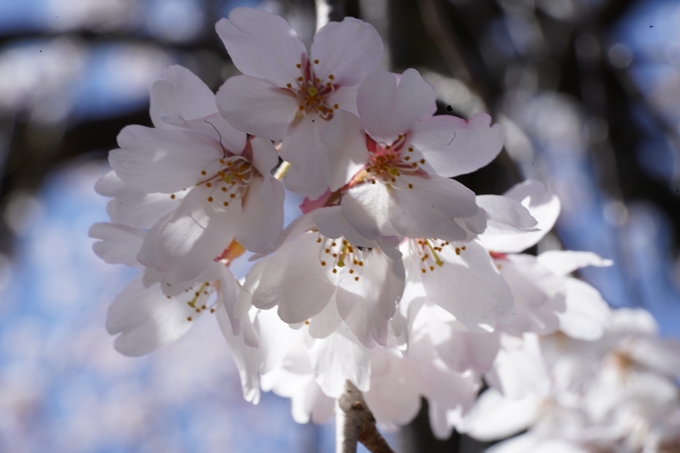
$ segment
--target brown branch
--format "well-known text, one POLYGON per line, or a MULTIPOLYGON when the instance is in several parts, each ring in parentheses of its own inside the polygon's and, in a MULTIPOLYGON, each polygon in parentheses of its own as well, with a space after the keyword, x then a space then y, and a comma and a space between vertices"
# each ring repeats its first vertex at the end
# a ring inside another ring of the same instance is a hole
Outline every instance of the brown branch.
POLYGON ((361 442, 371 453, 395 453, 377 429, 376 422, 361 393, 350 381, 346 381, 345 391, 338 399, 336 403, 336 453, 356 453, 357 443, 361 442))

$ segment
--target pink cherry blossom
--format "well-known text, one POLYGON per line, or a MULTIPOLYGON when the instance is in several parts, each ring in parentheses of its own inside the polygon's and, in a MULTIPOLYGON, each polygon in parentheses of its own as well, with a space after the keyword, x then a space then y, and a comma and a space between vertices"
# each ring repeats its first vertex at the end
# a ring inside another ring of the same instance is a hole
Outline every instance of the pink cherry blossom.
POLYGON ((120 148, 111 152, 109 160, 116 174, 128 188, 115 188, 114 180, 102 185, 117 198, 138 209, 165 193, 166 201, 156 212, 162 216, 153 223, 144 215, 135 223, 141 227, 151 227, 137 256, 140 262, 156 272, 147 274, 146 285, 162 280, 164 290, 169 294, 177 291, 171 288, 189 284, 235 240, 249 250, 261 253, 273 248, 282 229, 283 215, 283 187, 269 172, 279 163, 276 152, 268 140, 257 138, 247 139, 245 133, 236 130, 219 115, 212 92, 195 76, 183 68, 174 65, 166 72, 166 78, 156 82, 151 89, 151 114, 157 127, 127 126, 118 137, 120 148), (174 209, 168 207, 167 200, 175 203, 174 209))
POLYGON ((357 99, 359 118, 348 112, 338 112, 335 119, 324 128, 321 138, 327 148, 326 176, 332 191, 341 189, 345 191, 341 202, 342 212, 352 226, 365 237, 372 240, 381 237, 433 237, 450 241, 468 240, 485 230, 486 219, 477 206, 474 193, 450 177, 473 171, 491 161, 502 148, 503 135, 499 125, 491 127, 488 115, 478 114, 468 122, 450 116, 432 117, 436 108, 434 89, 415 70, 409 69, 399 77, 384 71, 377 71, 368 76, 359 88, 357 99))
POLYGON ((220 88, 217 97, 220 110, 235 127, 250 134, 281 141, 281 157, 292 164, 284 183, 289 190, 316 198, 326 190, 327 184, 323 178, 324 158, 318 136, 323 125, 332 118, 339 109, 356 111, 356 88, 367 74, 376 68, 382 57, 383 45, 379 36, 371 25, 353 18, 346 18, 341 22, 331 22, 317 32, 309 54, 295 32, 284 19, 266 12, 247 8, 235 8, 228 17, 216 23, 216 29, 235 65, 245 75, 232 77, 220 88))

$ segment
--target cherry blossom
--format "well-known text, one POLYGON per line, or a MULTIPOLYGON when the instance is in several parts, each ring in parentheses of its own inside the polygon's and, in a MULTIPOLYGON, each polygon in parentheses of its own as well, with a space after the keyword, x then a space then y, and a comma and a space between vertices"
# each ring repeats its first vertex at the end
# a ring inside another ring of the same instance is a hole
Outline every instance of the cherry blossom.
POLYGON ((266 12, 247 8, 236 8, 230 13, 229 18, 220 20, 215 27, 234 64, 245 75, 232 77, 220 88, 217 98, 220 109, 229 122, 239 129, 251 134, 282 142, 280 156, 291 164, 285 182, 288 190, 316 198, 328 188, 322 174, 325 160, 319 140, 319 131, 340 110, 356 111, 356 88, 368 74, 376 68, 382 58, 383 44, 375 29, 365 22, 347 17, 341 22, 331 22, 317 32, 309 54, 291 26, 282 18, 266 12))
POLYGON ((341 216, 339 207, 328 207, 316 211, 301 218, 286 230, 285 239, 277 250, 257 262, 245 280, 244 288, 252 297, 252 305, 265 310, 278 305, 278 313, 282 320, 290 324, 310 322, 310 333, 313 337, 324 338, 344 322, 364 345, 372 348, 376 343, 384 345, 387 337, 389 319, 393 316, 404 286, 404 271, 400 253, 396 250, 362 238, 341 216))
POLYGON ((342 212, 352 226, 367 239, 388 238, 437 238, 448 241, 468 240, 485 230, 486 218, 476 205, 474 193, 450 177, 470 172, 490 162, 500 152, 504 136, 499 126, 491 126, 488 115, 478 114, 467 122, 451 116, 432 116, 436 109, 434 89, 414 69, 408 69, 399 77, 384 71, 377 71, 369 75, 359 87, 357 98, 359 117, 341 110, 322 132, 321 138, 327 148, 326 174, 331 190, 346 189, 341 202, 342 212))
MULTIPOLYGON (((283 213, 283 187, 269 172, 279 163, 276 152, 269 141, 259 138, 250 138, 227 123, 218 113, 213 94, 199 79, 184 68, 173 66, 166 73, 166 78, 155 82, 151 90, 151 115, 156 127, 127 126, 118 137, 120 149, 111 151, 109 160, 116 174, 129 189, 108 188, 109 192, 135 206, 143 206, 140 200, 148 200, 148 196, 135 195, 140 193, 149 194, 156 200, 160 192, 176 206, 151 225, 138 255, 138 260, 153 272, 146 272, 145 285, 161 281, 165 292, 170 295, 178 294, 177 288, 193 282, 215 259, 221 256, 234 240, 250 251, 264 252, 273 248, 282 229, 283 213)), ((150 222, 146 219, 137 225, 148 227, 150 222)), ((159 213, 169 210, 165 203, 159 213)))

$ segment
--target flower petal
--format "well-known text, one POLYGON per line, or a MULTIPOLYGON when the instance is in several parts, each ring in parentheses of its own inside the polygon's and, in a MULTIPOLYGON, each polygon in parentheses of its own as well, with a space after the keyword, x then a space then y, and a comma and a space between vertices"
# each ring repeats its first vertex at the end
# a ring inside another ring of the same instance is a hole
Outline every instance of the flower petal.
POLYGON ((253 137, 250 141, 252 152, 252 163, 259 172, 264 176, 270 174, 274 168, 278 165, 279 161, 278 155, 270 140, 265 139, 258 137, 253 137))
POLYGON ((373 26, 363 21, 346 16, 341 22, 330 22, 317 32, 311 47, 311 59, 314 63, 313 67, 315 75, 322 80, 329 80, 328 75, 334 75, 333 83, 342 86, 350 86, 360 84, 366 76, 376 68, 382 59, 383 51, 383 44, 379 35, 373 26))
POLYGON ((109 264, 125 264, 134 267, 141 267, 136 257, 142 244, 144 236, 144 232, 136 228, 124 225, 109 223, 95 223, 90 229, 88 235, 93 238, 101 240, 93 243, 93 250, 95 254, 109 264))
POLYGON ((329 280, 327 269, 320 264, 320 249, 315 233, 306 233, 285 243, 275 252, 256 263, 247 278, 245 287, 253 296, 252 302, 254 306, 263 309, 268 309, 278 305, 278 313, 282 320, 290 324, 302 322, 321 312, 328 303, 334 301, 336 285, 329 280))
POLYGON ((495 234, 480 234, 479 240, 487 249, 498 252, 509 253, 518 253, 534 245, 551 230, 560 212, 560 202, 558 197, 541 182, 532 180, 527 180, 515 186, 503 195, 520 202, 528 209, 530 214, 537 220, 536 231, 503 235, 495 234))
POLYGON ((499 153, 503 146, 504 136, 502 128, 500 124, 491 125, 491 117, 485 113, 478 113, 467 121, 450 115, 441 115, 424 119, 414 124, 409 139, 414 147, 421 152, 432 169, 441 176, 451 177, 472 172, 490 163, 499 153))
POLYGON ((435 176, 428 178, 404 175, 400 178, 411 185, 412 189, 392 190, 389 202, 389 218, 392 225, 402 235, 413 238, 435 238, 451 240, 460 240, 467 237, 467 232, 463 231, 453 219, 455 217, 473 217, 479 209, 476 203, 474 193, 455 180, 435 176))
POLYGON ((358 275, 345 272, 340 279, 336 298, 339 314, 361 343, 367 347, 373 347, 377 343, 386 346, 389 321, 395 313, 396 305, 401 297, 404 289, 404 280, 394 275, 392 261, 378 249, 374 249, 364 256, 364 265, 358 275))
POLYGON ((248 346, 244 341, 243 336, 233 334, 229 319, 223 307, 217 309, 217 316, 218 322, 239 372, 244 399, 256 405, 259 401, 260 396, 259 375, 259 371, 261 363, 261 358, 258 349, 248 346))
POLYGON ((486 234, 496 234, 521 233, 532 229, 537 225, 537 221, 533 218, 529 212, 520 202, 508 197, 493 195, 483 195, 476 198, 477 205, 486 211, 487 215, 487 229, 483 232, 486 234))
POLYGON ((307 196, 311 199, 315 199, 322 195, 327 189, 328 185, 325 180, 325 165, 324 146, 319 137, 319 133, 326 122, 315 114, 308 114, 297 123, 290 128, 281 145, 280 156, 291 164, 284 180, 285 187, 292 192, 307 196))
POLYGON ((497 320, 505 319, 510 315, 513 304, 513 297, 508 285, 499 273, 487 251, 476 242, 465 243, 465 249, 456 255, 452 245, 444 247, 442 251, 438 252, 443 265, 421 274, 423 285, 430 301, 445 309, 470 330, 480 332, 488 331, 496 325, 497 320))
POLYGON ((285 87, 287 83, 295 84, 297 77, 301 75, 301 70, 295 66, 301 63, 306 53, 305 46, 290 25, 282 17, 263 11, 250 8, 235 8, 229 15, 229 19, 220 19, 216 25, 216 30, 223 42, 235 66, 244 74, 270 81, 280 87, 285 87))
POLYGON ((376 183, 377 184, 361 184, 352 188, 343 196, 341 204, 341 211, 343 215, 347 220, 361 235, 370 240, 374 240, 381 236, 386 236, 403 237, 400 233, 395 230, 390 221, 390 217, 388 214, 388 207, 390 203, 390 194, 385 185, 376 183))
POLYGON ((267 172, 263 177, 255 177, 250 185, 248 194, 244 201, 241 215, 239 219, 235 237, 246 249, 255 253, 268 253, 275 248, 283 231, 283 224, 284 212, 283 205, 285 192, 281 183, 267 172))
POLYGON ((357 97, 357 107, 366 130, 376 141, 391 145, 400 134, 405 134, 418 121, 433 114, 436 110, 436 97, 433 87, 421 77, 416 69, 407 69, 398 80, 393 74, 385 71, 376 71, 369 75, 360 86, 357 97))
POLYGON ((109 153, 109 163, 119 177, 133 189, 143 192, 151 193, 155 192, 172 193, 194 185, 201 180, 201 173, 211 162, 219 160, 224 153, 218 144, 201 135, 184 131, 160 130, 133 125, 125 127, 118 136, 118 142, 121 148, 113 150, 109 153))
POLYGON ((557 314, 560 324, 560 329, 569 336, 576 339, 590 341, 596 340, 603 335, 610 319, 611 312, 609 307, 596 289, 584 282, 573 278, 566 278, 566 311, 557 314))
POLYGON ((330 122, 321 130, 320 139, 325 144, 326 162, 325 169, 326 181, 331 191, 336 191, 348 183, 364 166, 368 162, 369 154, 366 145, 366 136, 359 118, 349 112, 338 111, 330 122))
POLYGON ((178 115, 185 120, 191 120, 206 117, 217 112, 214 93, 197 76, 187 69, 178 65, 173 65, 165 70, 165 78, 155 81, 152 85, 150 91, 150 116, 155 127, 161 129, 171 129, 176 128, 165 122, 162 118, 178 115))
POLYGON ((614 264, 611 260, 601 258, 596 254, 591 252, 569 251, 554 250, 545 252, 537 257, 538 262, 557 275, 565 276, 582 267, 591 266, 605 267, 614 264))
POLYGON ((122 354, 129 356, 141 356, 177 339, 184 335, 193 324, 187 319, 195 315, 194 310, 187 305, 185 301, 175 298, 169 300, 162 292, 158 286, 147 288, 142 284, 142 275, 140 274, 121 292, 108 309, 106 323, 106 328, 109 334, 113 335, 120 334, 115 340, 114 347, 122 354))
POLYGON ((325 394, 336 399, 344 392, 346 380, 350 380, 360 391, 367 391, 370 384, 370 374, 371 364, 369 350, 358 344, 352 339, 345 336, 339 332, 324 339, 316 340, 309 351, 309 355, 317 382, 325 394))
POLYGON ((236 128, 247 133, 272 140, 281 140, 285 134, 298 111, 298 100, 290 93, 267 81, 244 75, 230 77, 219 89, 216 96, 216 101, 222 115, 236 128))

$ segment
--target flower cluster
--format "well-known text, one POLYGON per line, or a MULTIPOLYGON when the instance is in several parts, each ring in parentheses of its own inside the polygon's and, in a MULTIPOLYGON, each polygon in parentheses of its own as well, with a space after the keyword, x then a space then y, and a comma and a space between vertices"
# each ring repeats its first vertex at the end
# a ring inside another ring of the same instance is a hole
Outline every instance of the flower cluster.
POLYGON ((110 306, 106 326, 121 353, 134 356, 147 353, 182 336, 203 314, 215 314, 240 370, 245 398, 257 403, 261 388, 292 398, 295 420, 323 422, 333 414, 333 404, 348 380, 362 391, 378 422, 388 426, 406 423, 416 415, 422 395, 428 399, 432 426, 439 437, 465 424, 483 380, 500 383, 504 378, 499 366, 507 339, 559 331, 582 342, 602 337, 610 312, 596 290, 568 275, 581 266, 610 264, 589 252, 547 252, 537 257, 519 253, 537 243, 553 226, 560 211, 559 201, 542 182, 525 181, 502 196, 477 196, 452 177, 475 171, 493 160, 503 147, 503 132, 485 113, 463 120, 450 115, 436 116, 435 91, 413 68, 397 75, 377 69, 384 47, 373 26, 352 18, 330 23, 318 32, 309 52, 284 18, 261 11, 239 7, 215 26, 234 64, 244 74, 228 79, 215 94, 187 69, 174 65, 151 88, 151 117, 154 127, 128 126, 118 136, 119 147, 109 154, 112 171, 99 181, 96 190, 112 198, 107 208, 112 221, 91 228, 95 252, 108 263, 124 263, 142 270, 110 306), (302 215, 284 229, 283 218, 285 189, 303 196, 302 215), (247 258, 257 262, 241 282, 230 271, 233 262, 247 258))

